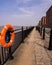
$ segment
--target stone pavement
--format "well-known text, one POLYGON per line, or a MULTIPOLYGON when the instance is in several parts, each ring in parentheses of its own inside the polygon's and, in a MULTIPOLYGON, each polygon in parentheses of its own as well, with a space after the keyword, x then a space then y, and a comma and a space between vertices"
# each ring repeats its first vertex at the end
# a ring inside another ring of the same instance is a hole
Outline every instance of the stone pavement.
POLYGON ((49 49, 44 48, 44 44, 48 42, 44 41, 46 40, 42 40, 40 34, 39 35, 38 31, 35 30, 35 27, 33 30, 24 41, 24 43, 21 43, 21 44, 18 48, 14 53, 14 55, 13 53, 14 59, 12 60, 8 60, 5 65, 52 65, 52 51, 47 50, 49 49))

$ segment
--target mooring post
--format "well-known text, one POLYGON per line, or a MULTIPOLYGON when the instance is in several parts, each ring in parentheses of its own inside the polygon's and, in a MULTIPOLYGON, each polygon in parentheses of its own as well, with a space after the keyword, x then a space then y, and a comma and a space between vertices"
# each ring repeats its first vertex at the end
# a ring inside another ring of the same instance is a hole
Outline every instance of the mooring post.
POLYGON ((43 29, 43 41, 45 38, 45 26, 43 29))
POLYGON ((9 59, 11 60, 15 57, 12 56, 11 47, 10 45, 9 52, 9 59))
POLYGON ((47 49, 52 50, 52 30, 51 28, 50 35, 49 47, 49 48, 47 49))

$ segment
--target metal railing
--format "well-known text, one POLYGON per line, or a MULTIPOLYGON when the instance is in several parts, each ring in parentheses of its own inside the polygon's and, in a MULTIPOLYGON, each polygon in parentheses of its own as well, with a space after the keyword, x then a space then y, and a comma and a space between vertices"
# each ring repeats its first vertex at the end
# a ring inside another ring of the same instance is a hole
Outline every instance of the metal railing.
POLYGON ((7 48, 2 48, 4 47, 0 46, 0 65, 4 65, 8 59, 13 59, 13 56, 12 55, 19 46, 21 43, 21 42, 25 41, 24 40, 27 36, 32 30, 34 27, 29 27, 28 29, 28 27, 24 30, 22 26, 20 30, 16 30, 15 35, 15 39, 11 47, 6 49, 7 48))
POLYGON ((39 26, 37 26, 36 29, 36 31, 37 29, 40 34, 43 40, 47 41, 46 42, 45 46, 50 50, 52 50, 52 29, 51 28, 47 28, 39 26))

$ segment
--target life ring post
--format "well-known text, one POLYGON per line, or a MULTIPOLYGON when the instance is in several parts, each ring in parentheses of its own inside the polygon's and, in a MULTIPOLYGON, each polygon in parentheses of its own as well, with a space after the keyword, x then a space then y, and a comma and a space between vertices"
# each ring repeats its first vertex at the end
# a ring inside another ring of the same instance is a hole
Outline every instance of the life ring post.
POLYGON ((15 59, 14 58, 11 51, 11 45, 9 48, 9 60, 15 59))

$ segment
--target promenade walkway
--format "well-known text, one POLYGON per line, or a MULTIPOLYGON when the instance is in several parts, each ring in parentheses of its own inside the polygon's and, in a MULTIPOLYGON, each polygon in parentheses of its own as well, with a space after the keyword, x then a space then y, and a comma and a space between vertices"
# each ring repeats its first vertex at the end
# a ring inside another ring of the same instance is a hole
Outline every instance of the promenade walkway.
POLYGON ((14 59, 12 60, 8 60, 5 65, 52 65, 52 51, 47 50, 49 49, 44 48, 44 44, 47 42, 44 40, 42 40, 40 34, 39 35, 38 31, 36 31, 35 27, 32 31, 24 41, 24 43, 21 43, 21 44, 18 48, 14 53, 14 55, 13 53, 14 59))

